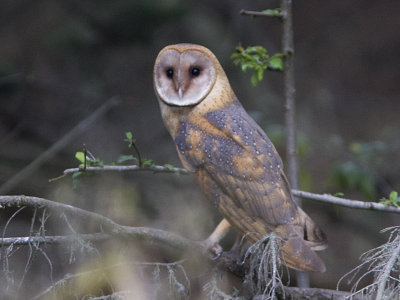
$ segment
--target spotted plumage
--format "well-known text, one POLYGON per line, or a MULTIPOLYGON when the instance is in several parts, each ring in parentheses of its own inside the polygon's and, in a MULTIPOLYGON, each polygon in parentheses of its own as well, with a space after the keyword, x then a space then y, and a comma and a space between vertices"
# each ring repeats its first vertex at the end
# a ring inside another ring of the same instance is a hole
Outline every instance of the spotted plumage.
POLYGON ((236 230, 253 242, 272 232, 276 233, 282 240, 282 253, 287 266, 301 270, 325 271, 325 265, 313 251, 326 248, 326 239, 324 234, 308 216, 295 204, 284 172, 281 158, 265 133, 247 113, 237 99, 221 66, 211 51, 201 46, 188 44, 179 44, 165 47, 157 57, 154 70, 154 82, 164 122, 176 145, 178 154, 185 168, 194 173, 205 195, 236 230))

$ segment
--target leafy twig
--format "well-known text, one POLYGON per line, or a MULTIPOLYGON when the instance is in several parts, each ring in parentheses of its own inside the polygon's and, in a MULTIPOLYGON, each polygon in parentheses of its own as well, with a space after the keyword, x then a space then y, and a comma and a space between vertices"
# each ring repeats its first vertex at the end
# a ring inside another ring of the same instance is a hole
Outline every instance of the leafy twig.
POLYGON ((246 10, 242 9, 240 12, 241 15, 247 15, 253 17, 277 17, 282 18, 283 15, 282 14, 279 8, 277 9, 268 9, 261 11, 256 11, 246 10))
POLYGON ((253 86, 257 86, 259 82, 263 79, 264 73, 266 69, 277 71, 283 71, 283 66, 282 57, 285 55, 281 53, 277 53, 271 56, 264 47, 260 46, 250 46, 244 49, 240 44, 236 48, 236 52, 231 55, 231 60, 232 58, 235 64, 240 64, 242 71, 252 70, 254 71, 251 77, 251 82, 253 86))
POLYGON ((137 156, 138 164, 139 162, 139 167, 142 167, 142 160, 139 149, 138 148, 135 143, 136 141, 137 140, 133 139, 133 135, 132 132, 129 131, 125 133, 126 139, 124 140, 128 142, 128 147, 133 147, 137 156))

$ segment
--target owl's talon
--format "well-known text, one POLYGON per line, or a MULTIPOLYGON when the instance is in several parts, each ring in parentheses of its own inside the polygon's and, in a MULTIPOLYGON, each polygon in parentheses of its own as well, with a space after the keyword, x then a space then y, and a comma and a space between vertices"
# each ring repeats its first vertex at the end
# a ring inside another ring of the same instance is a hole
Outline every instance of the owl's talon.
POLYGON ((223 251, 219 252, 221 253, 216 254, 216 256, 212 257, 211 260, 215 261, 222 256, 223 251))
POLYGON ((218 259, 222 254, 223 253, 223 249, 219 244, 218 242, 214 242, 211 240, 207 239, 205 240, 200 242, 201 247, 207 252, 210 254, 215 255, 210 259, 214 260, 218 259))

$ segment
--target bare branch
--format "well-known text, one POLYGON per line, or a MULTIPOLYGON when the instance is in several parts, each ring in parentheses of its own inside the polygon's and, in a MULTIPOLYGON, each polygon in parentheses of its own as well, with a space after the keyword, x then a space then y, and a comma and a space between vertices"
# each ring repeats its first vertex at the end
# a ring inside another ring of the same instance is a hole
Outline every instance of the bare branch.
POLYGON ((189 174, 188 170, 181 168, 175 168, 177 167, 172 168, 158 165, 147 166, 129 165, 118 166, 112 165, 103 165, 105 166, 86 167, 86 169, 78 168, 72 168, 64 170, 63 174, 65 175, 85 171, 151 171, 155 173, 170 173, 185 174, 189 174))
POLYGON ((380 203, 374 202, 367 202, 356 200, 341 198, 337 197, 327 194, 317 194, 298 190, 292 189, 292 193, 296 196, 309 199, 342 206, 352 208, 360 209, 373 210, 385 212, 400 213, 400 208, 392 206, 388 206, 380 203))
POLYGON ((53 157, 56 153, 62 149, 73 140, 76 136, 80 134, 112 108, 120 103, 119 97, 113 97, 107 101, 100 107, 93 112, 90 116, 83 120, 70 131, 48 149, 40 155, 34 160, 20 171, 12 177, 0 187, 0 194, 4 194, 10 191, 16 186, 23 180, 28 177, 45 162, 53 157))
POLYGON ((87 241, 91 241, 93 242, 107 240, 113 237, 111 234, 101 233, 94 233, 92 234, 81 234, 62 236, 38 236, 16 237, 9 237, 0 239, 0 245, 4 246, 15 245, 26 245, 33 244, 37 245, 44 244, 62 244, 69 243, 77 239, 81 239, 87 241))
POLYGON ((69 205, 56 202, 41 198, 19 195, 21 196, 0 196, 0 207, 4 206, 9 207, 16 207, 27 206, 37 208, 46 207, 47 209, 60 214, 64 214, 72 216, 77 216, 84 219, 91 220, 97 223, 101 229, 104 229, 107 233, 127 236, 133 239, 141 240, 152 243, 158 243, 163 245, 167 245, 174 248, 182 250, 187 249, 196 250, 201 250, 200 244, 173 233, 158 229, 143 227, 137 227, 123 226, 118 224, 112 220, 99 214, 82 209, 69 205))

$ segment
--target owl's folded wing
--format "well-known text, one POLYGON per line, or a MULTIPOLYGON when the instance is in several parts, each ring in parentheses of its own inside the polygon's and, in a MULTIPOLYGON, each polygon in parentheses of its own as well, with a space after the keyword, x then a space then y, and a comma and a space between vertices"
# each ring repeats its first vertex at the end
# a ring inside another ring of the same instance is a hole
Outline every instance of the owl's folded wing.
MULTIPOLYGON (((326 245, 326 240, 325 236, 312 220, 294 203, 287 180, 282 170, 282 162, 274 147, 264 132, 247 114, 239 102, 233 102, 233 104, 223 109, 217 110, 200 117, 189 119, 179 131, 183 134, 175 139, 181 159, 186 167, 196 172, 200 184, 206 196, 222 210, 226 209, 243 211, 243 215, 259 224, 266 227, 267 232, 276 231, 280 225, 289 224, 294 230, 286 230, 288 235, 295 233, 311 248, 317 250, 323 249, 326 245), (229 198, 229 202, 221 204, 222 196, 229 198), (232 207, 220 207, 226 205, 232 207)), ((241 226, 246 227, 248 222, 243 221, 241 226)), ((246 232, 245 228, 239 229, 246 232)))

